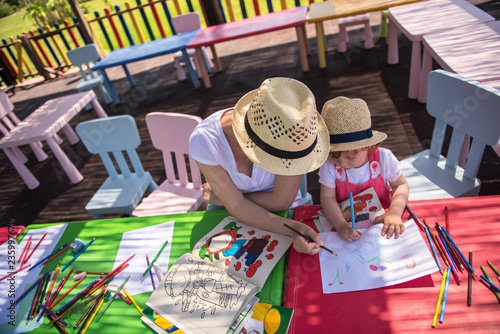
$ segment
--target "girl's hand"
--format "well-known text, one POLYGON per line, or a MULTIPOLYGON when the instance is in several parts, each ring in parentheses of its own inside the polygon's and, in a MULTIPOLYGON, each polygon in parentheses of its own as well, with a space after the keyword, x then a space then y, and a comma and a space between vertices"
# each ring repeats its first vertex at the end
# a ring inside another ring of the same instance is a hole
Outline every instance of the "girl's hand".
POLYGON ((405 227, 400 216, 392 214, 391 215, 389 211, 384 214, 380 216, 376 217, 374 223, 383 223, 383 227, 381 233, 381 235, 386 237, 388 240, 394 233, 394 239, 398 239, 400 235, 404 233, 405 227))
POLYGON ((351 224, 350 224, 346 222, 341 224, 338 228, 336 228, 338 234, 340 238, 346 241, 351 242, 360 238, 361 234, 361 233, 354 229, 351 224))

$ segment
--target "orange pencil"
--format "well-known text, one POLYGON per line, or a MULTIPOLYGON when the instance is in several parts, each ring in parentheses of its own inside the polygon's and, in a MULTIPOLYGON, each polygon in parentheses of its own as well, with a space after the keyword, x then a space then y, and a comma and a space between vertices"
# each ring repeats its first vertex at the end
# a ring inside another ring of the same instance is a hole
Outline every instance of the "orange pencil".
POLYGON ((44 265, 52 260, 61 254, 69 248, 69 245, 65 247, 55 254, 48 259, 43 262, 42 265, 44 265))
POLYGON ((70 270, 70 271, 66 277, 61 281, 58 287, 52 296, 51 296, 49 301, 48 304, 45 305, 49 308, 50 308, 50 306, 57 296, 69 278, 72 272, 72 270, 70 270))
POLYGON ((129 264, 127 263, 114 272, 112 275, 109 275, 105 277, 98 282, 97 281, 97 285, 93 287, 93 288, 86 296, 88 297, 94 292, 98 289, 108 281, 113 278, 119 273, 129 266, 129 264))
POLYGON ((38 242, 27 258, 26 261, 28 261, 30 257, 31 257, 34 252, 38 247, 44 239, 47 234, 47 231, 38 242))
POLYGON ((78 281, 56 301, 50 304, 49 309, 51 309, 56 305, 68 294, 85 279, 83 278, 82 278, 78 281))
POLYGON ((27 255, 30 249, 32 242, 31 240, 30 240, 27 245, 27 249, 21 262, 21 267, 23 267, 23 266, 27 260, 27 255))
MULTIPOLYGON (((46 297, 47 297, 46 299, 45 306, 48 306, 54 285, 57 280, 60 268, 60 260, 59 262, 56 271, 54 275, 54 277, 50 286, 49 291, 46 297)), ((42 302, 41 300, 40 302, 42 302)))
POLYGON ((23 249, 22 254, 21 252, 20 256, 18 260, 18 263, 20 263, 23 257, 24 253, 25 253, 29 242, 30 242, 32 238, 31 234, 23 249))

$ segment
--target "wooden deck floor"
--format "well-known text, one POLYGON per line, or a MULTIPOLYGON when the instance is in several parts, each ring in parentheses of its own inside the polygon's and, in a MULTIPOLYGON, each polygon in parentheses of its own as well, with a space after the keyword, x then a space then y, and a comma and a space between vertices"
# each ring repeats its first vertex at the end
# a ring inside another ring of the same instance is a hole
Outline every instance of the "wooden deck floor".
MULTIPOLYGON (((123 102, 118 105, 102 105, 108 115, 129 114, 136 119, 142 140, 138 152, 146 170, 151 172, 156 182, 160 183, 165 178, 161 154, 152 147, 144 119, 146 114, 155 111, 164 111, 193 114, 204 118, 216 111, 234 105, 243 94, 258 87, 265 78, 279 76, 292 77, 305 83, 314 92, 319 111, 327 100, 339 95, 363 98, 371 109, 373 129, 387 132, 388 138, 382 145, 392 150, 400 160, 428 147, 431 136, 433 121, 426 111, 424 104, 408 99, 407 94, 411 43, 400 34, 400 64, 391 66, 386 64, 387 48, 384 39, 377 39, 375 48, 368 50, 363 49, 362 30, 351 31, 348 52, 343 54, 336 52, 337 36, 334 22, 326 25, 328 69, 320 70, 318 64, 314 25, 306 25, 311 49, 309 58, 310 70, 304 74, 301 69, 294 30, 272 33, 217 45, 217 50, 222 62, 223 71, 211 75, 213 88, 196 90, 190 81, 178 82, 171 56, 165 56, 129 65, 137 85, 131 89, 121 68, 113 68, 108 74, 123 102)), ((50 151, 48 160, 38 163, 28 147, 23 148, 29 159, 27 166, 42 183, 36 190, 28 190, 4 154, 0 152, 0 226, 6 226, 11 218, 18 225, 23 225, 90 220, 84 206, 107 176, 99 157, 89 154, 81 142, 71 146, 64 142, 62 147, 84 176, 83 181, 78 184, 71 184, 50 151)), ((75 92, 79 74, 73 73, 64 75, 48 82, 30 83, 15 89, 15 94, 11 96, 17 114, 22 119, 49 99, 75 92)), ((482 182, 481 195, 500 194, 500 159, 489 147, 485 153, 479 175, 482 182)), ((315 203, 319 203, 319 190, 317 172, 308 173, 308 186, 315 203)), ((494 0, 478 5, 499 19, 498 0, 494 0)), ((72 120, 72 125, 95 117, 95 112, 83 112, 72 120)), ((378 37, 377 13, 374 13, 374 35, 378 37)))

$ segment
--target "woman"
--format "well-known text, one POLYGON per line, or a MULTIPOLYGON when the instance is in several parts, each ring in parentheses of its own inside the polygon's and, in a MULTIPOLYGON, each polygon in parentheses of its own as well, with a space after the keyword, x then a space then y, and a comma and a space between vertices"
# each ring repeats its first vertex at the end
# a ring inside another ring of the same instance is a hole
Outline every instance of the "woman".
POLYGON ((300 204, 300 194, 299 190, 303 174, 316 170, 324 163, 328 156, 329 140, 327 129, 317 110, 313 94, 302 82, 288 78, 271 78, 265 80, 259 88, 248 93, 239 100, 235 107, 216 112, 199 124, 190 137, 190 154, 196 161, 207 182, 204 186, 204 199, 208 204, 223 206, 237 219, 253 226, 292 236, 294 240, 293 245, 297 251, 310 254, 318 253, 323 242, 317 233, 305 224, 278 216, 272 212, 287 210, 300 204), (285 227, 284 222, 312 239, 315 243, 309 243, 303 238, 285 227))

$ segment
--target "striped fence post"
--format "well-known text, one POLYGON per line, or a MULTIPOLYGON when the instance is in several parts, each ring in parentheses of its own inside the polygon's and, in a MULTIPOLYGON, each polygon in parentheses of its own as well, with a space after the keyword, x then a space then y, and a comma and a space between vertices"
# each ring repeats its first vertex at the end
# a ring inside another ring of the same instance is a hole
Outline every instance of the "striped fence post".
POLYGON ((128 0, 125 4, 126 7, 129 11, 130 9, 129 14, 130 18, 134 26, 136 32, 141 43, 145 43, 146 41, 143 34, 141 29, 139 25, 136 17, 134 12, 131 10, 132 8, 131 4, 128 0))
POLYGON ((86 38, 83 31, 82 30, 78 21, 78 18, 76 16, 72 18, 74 23, 75 24, 78 31, 85 45, 90 43, 89 42, 86 38))
POLYGON ((117 41, 120 48, 123 48, 124 46, 120 35, 114 21, 109 8, 107 7, 106 6, 104 10, 108 18, 108 20, 113 31, 115 35, 117 41))
MULTIPOLYGON (((36 39, 32 39, 40 52, 47 63, 49 67, 55 68, 54 67, 54 66, 46 53, 44 49, 41 45, 40 41, 36 39)), ((33 37, 35 37, 35 32, 32 30, 30 30, 30 35, 33 37)))
POLYGON ((63 23, 67 29, 68 33, 69 33, 70 37, 75 45, 76 47, 80 47, 80 44, 71 28, 68 20, 63 20, 63 23))
MULTIPOLYGON (((154 4, 151 4, 150 7, 151 9, 157 25, 161 34, 162 38, 165 38, 166 36, 159 16, 154 4)), ((154 1, 152 0, 148 0, 149 3, 151 3, 154 1)))
MULTIPOLYGON (((51 53, 55 61, 57 62, 59 68, 60 66, 61 68, 61 63, 50 42, 47 37, 44 37, 42 38, 47 46, 47 47, 51 53)), ((37 29, 40 35, 44 33, 44 31, 42 27, 40 27, 37 29)))
POLYGON ((130 32, 127 24, 122 13, 121 12, 119 5, 115 5, 115 10, 122 25, 124 31, 129 41, 130 45, 135 45, 134 41, 130 32))
POLYGON ((104 25, 103 20, 99 19, 100 17, 98 12, 96 11, 95 10, 94 14, 100 27, 103 34, 111 51, 115 49, 114 48, 107 31, 104 25))
POLYGON ((56 29, 56 30, 60 30, 59 33, 59 35, 65 46, 68 51, 71 49, 71 48, 64 35, 62 29, 60 29, 60 26, 58 22, 57 21, 54 25, 56 29))

